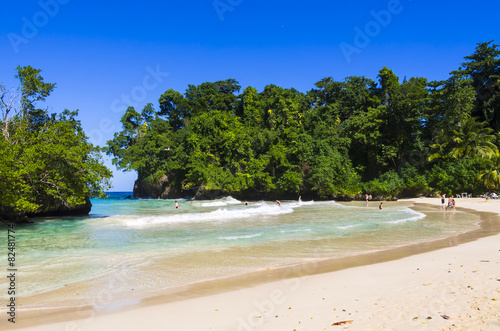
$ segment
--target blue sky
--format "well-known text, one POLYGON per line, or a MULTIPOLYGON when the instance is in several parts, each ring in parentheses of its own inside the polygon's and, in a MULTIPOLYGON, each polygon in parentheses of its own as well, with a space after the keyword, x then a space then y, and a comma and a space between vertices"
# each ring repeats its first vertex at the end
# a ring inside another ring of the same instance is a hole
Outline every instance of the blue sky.
MULTIPOLYGON (((399 77, 425 77, 431 80, 446 79, 450 71, 457 69, 465 56, 473 53, 477 43, 495 39, 500 44, 500 28, 498 21, 499 1, 482 1, 477 4, 467 1, 390 0, 378 1, 269 1, 252 0, 160 1, 113 1, 43 0, 39 1, 10 1, 3 4, 0 16, 0 82, 10 87, 18 85, 14 77, 16 66, 30 65, 41 70, 46 82, 56 82, 57 87, 46 103, 51 112, 79 109, 82 125, 93 143, 103 146, 120 129, 119 120, 127 105, 133 105, 140 110, 148 102, 158 105, 157 99, 166 90, 172 88, 183 93, 187 85, 230 78, 238 80, 243 87, 253 86, 260 90, 269 83, 285 87, 293 87, 304 92, 314 87, 315 82, 330 76, 338 80, 356 74, 375 79, 382 66, 390 67, 399 77)), ((117 171, 107 159, 106 164, 115 171, 114 191, 131 191, 136 174, 117 171)))

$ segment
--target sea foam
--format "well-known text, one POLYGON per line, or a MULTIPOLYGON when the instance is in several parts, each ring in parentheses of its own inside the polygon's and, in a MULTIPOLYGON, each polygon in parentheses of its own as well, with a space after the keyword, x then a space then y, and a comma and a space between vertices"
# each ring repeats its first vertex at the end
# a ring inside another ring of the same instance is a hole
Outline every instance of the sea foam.
POLYGON ((247 218, 258 215, 263 216, 281 215, 282 214, 293 213, 293 208, 286 206, 279 206, 267 204, 260 204, 255 207, 247 207, 243 208, 239 207, 226 209, 227 208, 220 208, 214 211, 198 213, 189 213, 171 214, 143 217, 132 219, 123 219, 121 220, 124 225, 131 227, 137 227, 158 226, 172 224, 187 223, 227 221, 236 219, 247 218))
POLYGON ((201 206, 206 207, 217 207, 230 205, 234 204, 241 204, 241 201, 238 200, 233 198, 230 196, 229 196, 222 199, 216 201, 208 202, 201 203, 201 206))
POLYGON ((389 221, 385 223, 389 224, 395 224, 412 221, 416 221, 424 218, 426 215, 407 207, 404 208, 399 211, 403 211, 409 217, 403 217, 405 218, 389 221))
POLYGON ((218 237, 218 239, 231 240, 245 239, 249 239, 261 236, 263 234, 261 233, 256 233, 258 234, 246 235, 236 235, 232 236, 218 237))

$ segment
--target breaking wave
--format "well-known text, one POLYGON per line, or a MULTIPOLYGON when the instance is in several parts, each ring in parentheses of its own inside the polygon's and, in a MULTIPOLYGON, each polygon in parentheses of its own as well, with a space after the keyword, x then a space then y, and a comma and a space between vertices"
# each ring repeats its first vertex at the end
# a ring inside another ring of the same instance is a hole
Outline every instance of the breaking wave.
POLYGON ((198 213, 192 213, 172 214, 143 217, 132 219, 123 219, 121 220, 124 225, 131 227, 137 227, 158 226, 172 224, 186 223, 209 222, 226 221, 236 219, 247 218, 258 215, 263 216, 269 216, 293 213, 293 208, 286 206, 278 206, 264 203, 257 205, 254 207, 249 206, 245 208, 231 208, 233 209, 220 208, 214 211, 198 213))

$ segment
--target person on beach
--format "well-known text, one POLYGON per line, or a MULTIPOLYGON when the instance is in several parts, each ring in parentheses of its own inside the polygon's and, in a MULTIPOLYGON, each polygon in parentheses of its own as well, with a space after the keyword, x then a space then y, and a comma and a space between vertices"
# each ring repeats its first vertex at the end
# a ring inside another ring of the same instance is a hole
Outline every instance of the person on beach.
POLYGON ((367 208, 369 205, 369 195, 367 194, 365 194, 366 206, 367 208))
POLYGON ((178 203, 179 202, 175 201, 175 209, 178 209, 178 203))
POLYGON ((382 210, 383 208, 383 202, 381 202, 379 206, 379 209, 382 210))
POLYGON ((281 204, 279 200, 276 200, 277 207, 278 206, 282 205, 281 204))
POLYGON ((452 205, 454 212, 456 210, 455 201, 455 199, 452 199, 452 205))
POLYGON ((249 205, 248 201, 245 201, 244 205, 247 206, 249 205))
POLYGON ((300 204, 302 201, 301 196, 299 196, 298 201, 300 204))
POLYGON ((447 204, 446 210, 448 210, 449 207, 450 209, 450 207, 454 209, 454 201, 453 196, 454 198, 453 194, 450 198, 449 196, 448 202, 448 206, 447 204))
POLYGON ((443 194, 441 198, 442 209, 444 210, 446 206, 445 204, 446 200, 445 198, 446 194, 443 194))

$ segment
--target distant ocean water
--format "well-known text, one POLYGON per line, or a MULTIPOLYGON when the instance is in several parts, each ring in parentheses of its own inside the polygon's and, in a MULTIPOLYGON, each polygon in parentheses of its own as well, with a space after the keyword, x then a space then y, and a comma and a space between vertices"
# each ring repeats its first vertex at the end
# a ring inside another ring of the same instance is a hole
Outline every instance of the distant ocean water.
POLYGON ((209 201, 178 200, 179 208, 175 209, 175 200, 139 199, 126 199, 132 192, 113 192, 105 199, 92 199, 92 213, 87 217, 44 218, 31 225, 19 226, 16 230, 17 252, 21 293, 25 300, 25 308, 55 307, 84 304, 98 296, 100 289, 107 288, 118 280, 120 285, 113 293, 114 300, 125 300, 131 297, 131 290, 138 296, 148 296, 157 291, 209 280, 244 274, 248 272, 318 260, 360 254, 413 243, 439 239, 477 228, 479 216, 461 212, 443 212, 439 208, 413 207, 400 203, 386 202, 382 211, 374 201, 368 209, 363 202, 341 204, 334 201, 282 201, 281 206, 269 201, 252 202, 246 207, 243 202, 230 197, 209 201))

